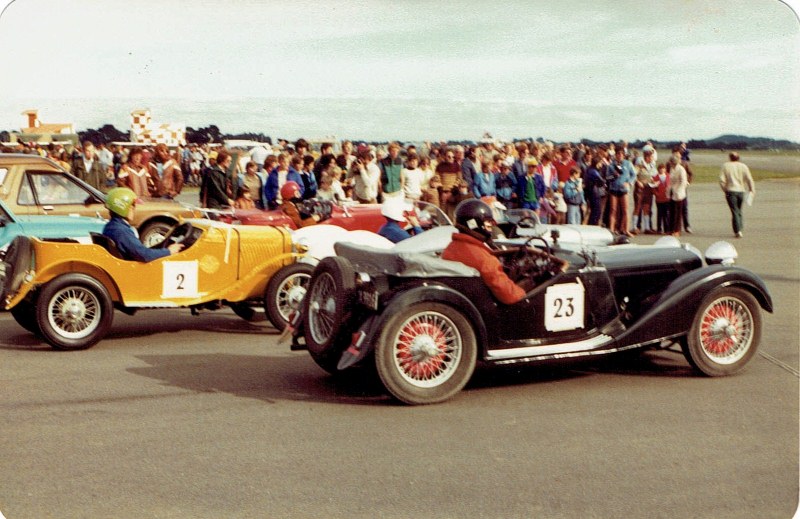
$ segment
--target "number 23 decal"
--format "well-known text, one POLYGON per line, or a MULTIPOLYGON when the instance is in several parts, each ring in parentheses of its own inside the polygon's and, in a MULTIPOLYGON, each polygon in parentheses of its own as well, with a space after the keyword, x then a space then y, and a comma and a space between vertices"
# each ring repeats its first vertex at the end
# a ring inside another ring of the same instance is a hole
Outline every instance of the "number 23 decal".
POLYGON ((570 317, 574 314, 575 310, 574 303, 574 298, 570 297, 565 298, 558 298, 554 299, 553 303, 555 307, 554 318, 570 317))
POLYGON ((164 261, 163 267, 162 298, 192 298, 198 296, 198 261, 164 261))
POLYGON ((544 319, 545 329, 549 331, 563 331, 584 328, 585 288, 579 278, 575 283, 564 283, 550 286, 545 293, 545 312, 544 319))

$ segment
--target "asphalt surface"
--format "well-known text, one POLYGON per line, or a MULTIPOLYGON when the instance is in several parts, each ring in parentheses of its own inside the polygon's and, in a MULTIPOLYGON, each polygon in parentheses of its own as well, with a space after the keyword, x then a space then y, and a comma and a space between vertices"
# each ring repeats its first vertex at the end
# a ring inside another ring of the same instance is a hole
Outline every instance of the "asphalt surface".
MULTIPOLYGON (((729 213, 718 186, 691 186, 690 197, 691 223, 696 233, 685 239, 702 250, 718 239, 731 239, 740 251, 739 264, 762 276, 771 292, 777 312, 763 315, 762 346, 747 370, 738 376, 712 379, 695 375, 681 355, 669 352, 648 353, 633 360, 567 366, 479 370, 465 390, 444 404, 410 408, 393 402, 366 372, 339 379, 328 376, 303 352, 290 352, 266 323, 245 323, 228 310, 191 316, 188 310, 144 311, 132 317, 117 313, 109 337, 88 351, 57 353, 18 326, 7 313, 0 317, 0 511, 7 518, 340 518, 432 518, 629 517, 787 518, 795 515, 798 499, 798 376, 800 343, 800 182, 759 182, 755 206, 746 208, 744 239, 732 240, 729 213)), ((651 243, 656 237, 635 238, 636 243, 651 243)))

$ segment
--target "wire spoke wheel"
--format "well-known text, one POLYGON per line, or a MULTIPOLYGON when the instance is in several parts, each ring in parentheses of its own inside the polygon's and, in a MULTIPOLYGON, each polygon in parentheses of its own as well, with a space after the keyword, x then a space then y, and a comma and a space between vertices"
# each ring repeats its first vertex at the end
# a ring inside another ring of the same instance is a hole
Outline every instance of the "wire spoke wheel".
POLYGON ((761 320, 758 303, 752 294, 742 288, 734 287, 722 287, 714 290, 705 297, 697 310, 691 327, 682 345, 685 357, 694 368, 708 376, 719 376, 730 375, 741 371, 754 355, 760 342, 761 320))
POLYGON ((335 322, 336 324, 336 286, 333 277, 328 273, 324 272, 317 279, 309 295, 309 304, 308 315, 309 331, 314 340, 320 344, 328 342, 332 338, 335 322))
POLYGON ((723 364, 731 364, 741 359, 748 349, 753 339, 753 318, 748 308, 738 299, 727 297, 713 302, 703 314, 699 329, 699 340, 704 352, 716 362, 723 364))
POLYGON ((434 301, 424 301, 410 304, 397 310, 385 323, 375 343, 375 360, 377 371, 386 389, 397 399, 408 404, 431 404, 446 400, 461 390, 469 380, 475 368, 477 356, 477 341, 473 326, 460 310, 452 306, 434 301))
POLYGON ((37 321, 41 334, 54 349, 65 350, 76 350, 91 347, 105 335, 110 327, 113 319, 113 304, 105 287, 97 280, 84 274, 73 273, 63 275, 46 284, 37 299, 36 312, 37 321))
POLYGON ((434 387, 448 380, 453 374, 461 359, 462 345, 461 335, 452 321, 444 315, 434 312, 428 312, 413 316, 401 325, 400 329, 392 342, 395 350, 395 366, 403 378, 412 385, 423 388, 434 387))
POLYGON ((48 313, 50 325, 66 338, 73 339, 81 339, 89 335, 98 327, 100 320, 99 300, 91 291, 81 287, 70 287, 57 292, 48 303, 48 313))

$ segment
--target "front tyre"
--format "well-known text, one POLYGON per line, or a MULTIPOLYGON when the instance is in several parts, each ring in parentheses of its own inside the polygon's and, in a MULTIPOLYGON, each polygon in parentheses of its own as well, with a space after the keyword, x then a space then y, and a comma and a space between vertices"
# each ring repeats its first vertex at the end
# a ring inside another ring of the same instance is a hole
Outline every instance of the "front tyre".
POLYGON ((703 299, 695 316, 687 338, 682 344, 684 354, 688 361, 695 369, 708 376, 724 376, 734 374, 742 370, 756 352, 760 341, 761 329, 761 318, 759 306, 754 297, 746 290, 734 287, 725 287, 714 290, 703 299))
POLYGON ((65 274, 46 284, 38 297, 36 312, 37 321, 41 334, 55 350, 77 350, 89 348, 104 337, 111 325, 113 317, 113 306, 109 295, 104 286, 92 277, 82 274, 65 274))
POLYGON ((408 404, 430 404, 447 400, 462 389, 472 375, 476 364, 477 344, 475 333, 468 320, 454 308, 444 304, 427 302, 413 304, 392 316, 385 324, 375 345, 375 361, 379 377, 388 391, 397 399, 408 404))
POLYGON ((291 313, 300 310, 314 267, 307 263, 295 263, 282 268, 271 277, 265 292, 265 312, 272 325, 279 331, 283 331, 289 323, 291 313))

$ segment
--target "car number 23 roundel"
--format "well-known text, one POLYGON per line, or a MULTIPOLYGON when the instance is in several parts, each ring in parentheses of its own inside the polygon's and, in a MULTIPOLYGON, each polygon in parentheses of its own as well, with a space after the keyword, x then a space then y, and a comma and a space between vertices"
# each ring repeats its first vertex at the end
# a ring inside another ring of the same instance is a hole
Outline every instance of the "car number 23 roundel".
POLYGON ((551 286, 545 292, 544 322, 546 330, 555 332, 584 328, 585 288, 579 278, 575 283, 564 283, 551 286))

